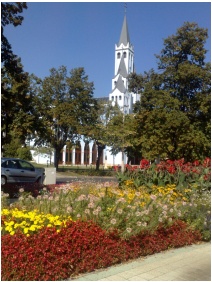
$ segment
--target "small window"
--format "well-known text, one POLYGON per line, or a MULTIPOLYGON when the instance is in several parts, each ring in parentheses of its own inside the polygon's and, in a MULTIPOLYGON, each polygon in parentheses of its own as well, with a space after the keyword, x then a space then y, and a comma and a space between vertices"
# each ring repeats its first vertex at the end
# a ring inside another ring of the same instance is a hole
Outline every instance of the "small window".
POLYGON ((122 96, 120 94, 119 99, 120 100, 122 100, 122 96))
POLYGON ((120 52, 117 53, 117 58, 120 59, 120 52))
POLYGON ((114 96, 112 96, 112 102, 114 100, 114 96))
POLYGON ((126 58, 126 52, 122 53, 124 54, 124 58, 126 58))

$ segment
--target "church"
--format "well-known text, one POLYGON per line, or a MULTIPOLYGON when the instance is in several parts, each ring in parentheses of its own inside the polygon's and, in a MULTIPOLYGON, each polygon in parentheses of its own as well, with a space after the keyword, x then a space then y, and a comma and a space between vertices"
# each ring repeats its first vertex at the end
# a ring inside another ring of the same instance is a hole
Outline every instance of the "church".
MULTIPOLYGON (((134 71, 134 48, 131 43, 128 28, 126 13, 125 14, 121 31, 120 38, 117 44, 115 44, 115 58, 114 75, 112 79, 112 89, 108 97, 98 99, 104 99, 105 103, 109 101, 118 105, 123 114, 127 114, 132 113, 133 104, 140 99, 140 95, 136 93, 128 92, 128 75, 134 71)), ((79 143, 74 147, 69 148, 68 145, 64 146, 63 150, 60 157, 59 164, 68 165, 95 165, 97 157, 97 146, 94 141, 88 142, 84 142, 83 137, 79 143)), ((106 146, 100 159, 100 164, 106 168, 109 166, 117 165, 121 165, 123 159, 125 165, 127 162, 127 156, 122 154, 121 152, 116 155, 112 155, 109 147, 106 146)), ((33 160, 37 163, 54 163, 54 156, 40 155, 42 154, 35 155, 33 149, 32 152, 33 160)))

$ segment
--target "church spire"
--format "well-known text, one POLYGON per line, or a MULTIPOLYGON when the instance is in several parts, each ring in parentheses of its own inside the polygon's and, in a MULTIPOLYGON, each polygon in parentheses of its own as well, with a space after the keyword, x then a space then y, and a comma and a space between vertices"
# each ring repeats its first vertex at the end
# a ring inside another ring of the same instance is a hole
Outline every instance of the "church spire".
POLYGON ((122 28, 122 29, 119 42, 118 45, 119 47, 123 42, 124 47, 125 46, 130 42, 130 39, 128 29, 126 14, 126 11, 125 14, 123 23, 122 28))

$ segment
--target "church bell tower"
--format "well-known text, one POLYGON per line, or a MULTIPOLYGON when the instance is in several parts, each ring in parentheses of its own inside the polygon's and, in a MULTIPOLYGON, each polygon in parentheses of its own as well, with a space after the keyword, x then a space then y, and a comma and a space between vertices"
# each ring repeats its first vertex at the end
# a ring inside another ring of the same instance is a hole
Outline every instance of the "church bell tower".
POLYGON ((128 75, 134 71, 134 48, 130 41, 130 37, 129 34, 127 21, 126 12, 125 14, 121 32, 119 42, 115 46, 115 71, 114 76, 112 80, 112 90, 109 96, 109 100, 115 102, 120 108, 124 114, 128 114, 132 112, 132 104, 136 102, 135 97, 136 99, 136 94, 128 92, 128 75))

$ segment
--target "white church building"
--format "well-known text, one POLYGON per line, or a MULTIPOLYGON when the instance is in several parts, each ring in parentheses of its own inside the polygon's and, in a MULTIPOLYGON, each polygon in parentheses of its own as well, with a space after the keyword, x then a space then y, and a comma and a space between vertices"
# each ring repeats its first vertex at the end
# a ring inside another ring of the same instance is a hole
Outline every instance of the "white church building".
MULTIPOLYGON (((119 42, 115 46, 115 60, 114 75, 112 79, 112 90, 107 98, 99 98, 101 99, 105 99, 106 103, 108 100, 116 103, 124 114, 128 114, 132 112, 132 108, 134 103, 140 99, 140 95, 128 91, 128 75, 134 71, 134 48, 131 43, 128 28, 127 19, 125 14, 121 32, 119 42)), ((61 154, 59 164, 68 165, 95 165, 97 157, 97 146, 94 141, 88 142, 87 143, 82 139, 78 143, 76 147, 69 148, 65 145, 61 154)), ((121 152, 116 155, 112 155, 109 147, 106 147, 103 152, 103 154, 100 159, 100 164, 106 168, 109 166, 117 165, 121 165, 122 161, 122 154, 121 152)), ((33 150, 32 152, 33 160, 37 163, 41 163, 45 164, 54 162, 54 156, 42 155, 41 154, 35 155, 33 150)), ((127 158, 124 154, 124 164, 128 163, 127 162, 127 158)))

